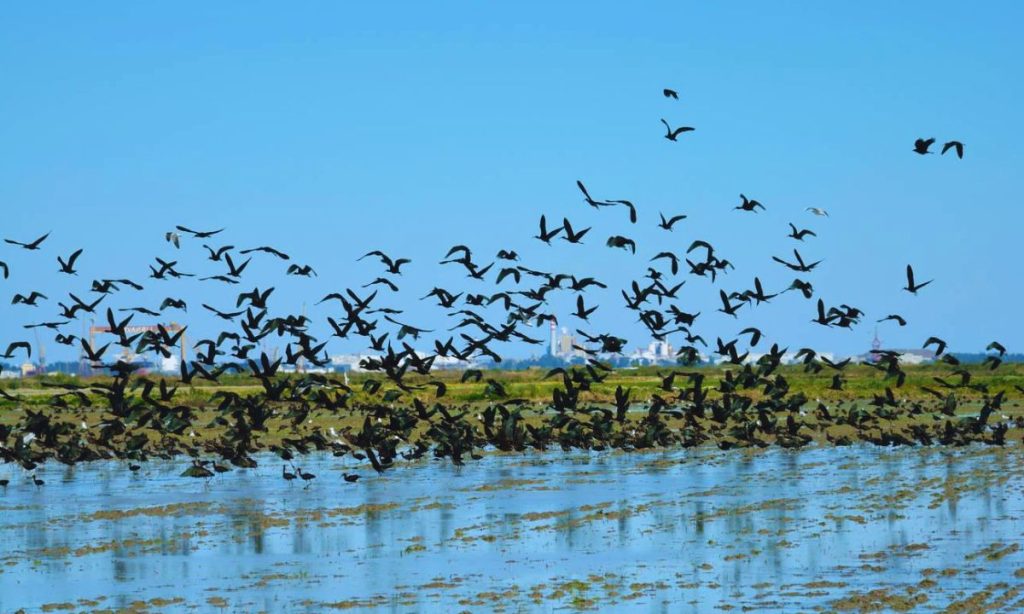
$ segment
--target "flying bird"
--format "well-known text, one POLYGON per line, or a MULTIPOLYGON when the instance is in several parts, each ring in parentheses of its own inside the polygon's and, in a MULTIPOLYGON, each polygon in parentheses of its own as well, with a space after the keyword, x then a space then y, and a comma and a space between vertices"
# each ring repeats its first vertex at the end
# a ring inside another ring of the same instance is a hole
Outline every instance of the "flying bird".
POLYGON ((915 140, 914 147, 913 151, 918 154, 922 155, 932 153, 928 150, 935 141, 935 138, 931 138, 925 139, 919 138, 915 140))
POLYGON ((551 231, 547 231, 546 219, 543 214, 540 219, 540 227, 539 234, 534 237, 550 245, 551 239, 558 235, 563 229, 563 227, 558 227, 551 231))
POLYGON ((563 228, 565 231, 565 235, 562 239, 574 244, 579 244, 584 236, 588 233, 591 228, 589 227, 575 233, 568 218, 563 218, 563 228))
POLYGON ((401 273, 400 269, 402 265, 411 263, 411 259, 403 258, 393 259, 380 250, 376 250, 366 253, 356 261, 358 261, 370 256, 377 256, 387 268, 390 274, 400 275, 401 273))
POLYGON ((682 214, 674 216, 670 218, 666 219, 663 213, 659 213, 660 219, 659 227, 668 231, 672 231, 675 223, 682 220, 687 218, 687 215, 682 214))
POLYGON ((803 241, 804 237, 809 236, 817 237, 816 233, 808 229, 804 229, 798 230, 793 223, 789 223, 791 231, 788 237, 796 240, 803 241))
POLYGON ((666 133, 664 138, 671 141, 677 141, 678 135, 695 130, 695 128, 687 126, 682 126, 673 130, 669 124, 663 119, 659 120, 666 126, 666 133))
POLYGON ((758 207, 763 210, 765 210, 765 208, 759 201, 747 198, 744 194, 739 194, 742 200, 741 204, 735 207, 734 209, 750 212, 755 212, 758 207))
POLYGON ((919 284, 915 283, 914 272, 911 265, 908 264, 906 268, 907 282, 907 286, 903 288, 905 290, 913 294, 915 294, 921 289, 930 284, 935 280, 931 280, 919 284))
POLYGON ((313 276, 317 276, 316 271, 309 265, 304 265, 292 264, 287 268, 286 274, 291 275, 310 277, 313 276))
POLYGON ((677 92, 671 89, 665 88, 663 91, 663 96, 667 98, 678 100, 678 96, 677 92))
POLYGON ((75 263, 79 256, 83 253, 83 249, 79 249, 72 253, 66 261, 61 257, 57 255, 57 259, 60 266, 59 272, 74 275, 78 273, 74 269, 75 263))
POLYGON ((32 291, 27 297, 21 294, 15 294, 11 302, 12 305, 19 304, 23 304, 27 306, 37 306, 37 302, 39 298, 48 299, 46 295, 36 291, 32 291))
POLYGON ((268 246, 261 246, 259 247, 241 250, 239 254, 246 255, 253 252, 261 252, 270 254, 282 260, 290 260, 290 256, 287 254, 268 246))
POLYGON ((19 246, 30 251, 38 250, 40 246, 50 234, 49 232, 29 243, 24 243, 10 239, 3 239, 6 243, 19 246))
POLYGON ((176 228, 178 231, 185 232, 191 234, 195 238, 204 239, 209 238, 223 231, 225 229, 223 228, 213 231, 196 231, 181 225, 177 225, 176 228))
POLYGON ((955 149, 958 158, 961 159, 963 158, 963 150, 964 146, 961 142, 953 140, 945 143, 941 151, 940 155, 944 155, 946 152, 952 148, 955 149))
POLYGON ((807 207, 805 210, 817 216, 824 217, 829 217, 828 211, 824 209, 816 207, 807 207))
POLYGON ((606 246, 614 248, 620 248, 624 249, 628 247, 634 255, 636 252, 636 245, 635 241, 626 237, 616 235, 612 235, 606 242, 606 246))

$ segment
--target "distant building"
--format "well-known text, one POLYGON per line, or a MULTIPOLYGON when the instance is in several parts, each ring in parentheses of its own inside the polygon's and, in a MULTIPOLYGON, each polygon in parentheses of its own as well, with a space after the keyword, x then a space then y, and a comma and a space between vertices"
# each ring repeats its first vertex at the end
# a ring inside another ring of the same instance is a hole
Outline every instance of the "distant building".
MULTIPOLYGON (((913 365, 926 364, 935 361, 936 355, 933 351, 926 349, 898 349, 894 348, 886 351, 890 351, 898 353, 900 363, 906 365, 913 365)), ((878 352, 882 350, 882 340, 880 339, 876 327, 871 346, 871 350, 864 354, 856 357, 859 360, 871 363, 878 362, 880 355, 878 352)))

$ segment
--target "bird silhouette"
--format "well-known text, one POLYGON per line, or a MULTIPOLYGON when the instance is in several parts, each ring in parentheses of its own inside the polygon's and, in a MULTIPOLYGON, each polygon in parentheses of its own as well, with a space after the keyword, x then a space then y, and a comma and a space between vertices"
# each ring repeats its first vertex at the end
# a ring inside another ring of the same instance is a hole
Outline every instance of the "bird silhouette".
POLYGON ((534 237, 546 243, 550 244, 550 241, 563 230, 564 226, 560 226, 551 231, 547 231, 546 219, 543 214, 540 219, 540 227, 539 234, 534 237))
POLYGON ((928 150, 935 141, 935 138, 929 138, 927 139, 919 138, 915 140, 914 147, 913 151, 918 154, 922 155, 932 153, 928 150))
POLYGON ((907 284, 903 289, 913 294, 917 294, 918 291, 928 285, 935 280, 930 280, 919 284, 915 283, 914 272, 912 266, 908 264, 906 268, 907 284))
POLYGON ((76 261, 83 252, 83 249, 78 249, 70 255, 66 261, 58 255, 57 258, 60 268, 59 272, 67 274, 76 275, 77 273, 74 268, 76 261))
POLYGON ((659 227, 668 231, 672 231, 675 223, 682 220, 687 218, 687 215, 680 214, 667 219, 665 218, 664 214, 659 213, 660 219, 659 227))
POLYGON ((678 135, 695 130, 695 128, 687 126, 681 126, 674 129, 668 124, 666 120, 662 119, 660 121, 665 125, 666 131, 664 138, 671 141, 677 141, 678 135))
POLYGON ((941 151, 941 155, 944 155, 950 148, 954 149, 958 158, 961 159, 963 158, 963 153, 964 147, 962 143, 958 141, 954 140, 945 143, 941 151))
POLYGON ((40 249, 40 245, 47 239, 50 234, 49 232, 29 243, 25 243, 10 239, 3 239, 6 243, 19 246, 27 250, 32 251, 40 249))
POLYGON ((733 209, 756 213, 757 207, 765 211, 765 207, 757 200, 748 199, 745 195, 740 194, 741 202, 742 203, 733 209))

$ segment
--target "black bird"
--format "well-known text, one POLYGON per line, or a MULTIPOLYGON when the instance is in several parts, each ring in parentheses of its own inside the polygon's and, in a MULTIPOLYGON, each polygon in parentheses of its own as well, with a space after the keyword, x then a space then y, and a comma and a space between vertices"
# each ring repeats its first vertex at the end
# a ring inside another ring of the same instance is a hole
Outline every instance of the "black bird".
POLYGON ((668 219, 665 218, 664 214, 659 213, 661 220, 659 224, 660 227, 666 230, 671 231, 674 224, 677 222, 687 218, 687 215, 677 215, 672 217, 668 219))
POLYGON ((240 278, 242 273, 251 261, 251 257, 243 262, 241 265, 236 266, 231 257, 230 254, 225 254, 224 258, 229 268, 227 275, 236 278, 240 278))
POLYGON ((880 323, 887 321, 896 321, 900 327, 906 326, 907 322, 903 317, 897 314, 889 314, 889 315, 876 321, 880 323))
POLYGON ((342 476, 345 481, 349 483, 354 483, 360 479, 360 476, 357 474, 351 474, 343 472, 342 476))
POLYGON ((728 296, 724 290, 720 290, 720 298, 724 307, 717 310, 721 312, 732 316, 737 317, 736 311, 744 304, 742 302, 735 305, 731 304, 728 296))
POLYGON ((907 286, 903 288, 905 290, 913 294, 917 294, 917 291, 932 283, 933 279, 920 284, 915 284, 914 274, 912 266, 908 264, 906 268, 907 282, 907 286))
POLYGON ((13 342, 8 345, 4 354, 0 355, 0 358, 11 359, 13 355, 14 350, 19 349, 24 349, 29 359, 31 357, 31 345, 25 341, 19 341, 17 342, 13 342))
POLYGON ((499 250, 496 257, 499 259, 501 259, 513 261, 517 261, 519 258, 518 254, 514 251, 508 251, 503 249, 499 250))
POLYGON ((573 315, 587 322, 589 315, 595 311, 599 306, 595 306, 588 309, 585 307, 582 295, 578 295, 576 303, 576 311, 573 315))
POLYGON ((810 283, 796 278, 792 283, 785 291, 796 290, 801 292, 806 300, 813 297, 813 285, 810 283))
POLYGON ((166 297, 160 306, 158 310, 162 311, 168 308, 172 308, 179 309, 183 311, 187 311, 187 303, 183 300, 177 299, 170 297, 166 297))
POLYGON ((78 273, 74 269, 75 262, 82 253, 84 249, 79 249, 72 253, 66 261, 59 256, 57 258, 60 268, 59 272, 74 275, 78 273))
POLYGON ((820 260, 810 264, 806 264, 797 250, 794 248, 794 253, 797 263, 793 264, 774 256, 772 258, 773 260, 782 264, 792 270, 799 272, 810 272, 823 261, 820 260))
POLYGON ((677 141, 678 135, 695 130, 695 128, 687 126, 683 126, 679 127, 674 130, 671 127, 664 119, 659 120, 665 125, 666 129, 665 139, 672 141, 677 141))
POLYGON ((290 260, 290 256, 280 251, 268 246, 261 246, 259 247, 246 249, 240 251, 240 254, 245 255, 254 252, 261 252, 273 255, 282 260, 290 260))
POLYGON ((289 472, 287 470, 287 465, 282 465, 282 476, 284 480, 290 482, 296 479, 295 473, 289 472))
POLYGON ((677 100, 678 100, 678 96, 677 92, 671 89, 665 88, 663 91, 663 96, 667 98, 671 98, 677 100))
POLYGON ((563 227, 558 227, 551 231, 547 231, 546 219, 543 214, 540 219, 540 227, 539 234, 534 237, 550 245, 551 239, 558 235, 563 229, 563 227))
POLYGON ((312 480, 316 478, 316 475, 308 472, 304 472, 300 467, 296 467, 295 471, 299 478, 306 482, 307 482, 307 487, 309 486, 312 480))
POLYGON ((1005 355, 1007 351, 1003 345, 997 341, 993 341, 986 347, 986 351, 996 351, 999 355, 1001 357, 1005 355))
POLYGON ((177 230, 191 234, 195 238, 204 239, 209 238, 223 231, 225 229, 223 228, 213 231, 196 231, 188 228, 181 225, 177 225, 176 228, 177 230))
POLYGON ((963 158, 963 145, 961 142, 953 140, 945 143, 940 154, 944 155, 949 149, 954 148, 958 158, 961 159, 963 158))
POLYGON ((580 191, 583 193, 585 202, 589 205, 595 208, 598 208, 602 206, 610 206, 610 203, 606 201, 599 201, 592 198, 584 184, 579 180, 576 181, 577 185, 580 191))
POLYGON ((224 320, 231 321, 235 318, 245 313, 244 311, 230 312, 223 312, 216 309, 204 303, 202 306, 224 320))
POLYGON ((364 288, 374 285, 385 285, 394 292, 398 292, 399 289, 397 285, 392 282, 388 279, 383 277, 379 277, 374 280, 368 283, 360 286, 364 288))
POLYGON ((591 228, 589 227, 578 232, 574 232, 570 222, 567 218, 563 218, 563 228, 565 231, 566 236, 562 238, 571 243, 578 244, 591 228))
POLYGON ((48 299, 46 295, 36 291, 32 291, 27 297, 21 294, 15 294, 11 302, 12 305, 19 304, 23 304, 27 306, 37 306, 37 302, 39 298, 48 299))
POLYGON ((9 268, 6 262, 0 261, 0 268, 1 270, 2 268, 4 280, 5 279, 9 278, 9 268))
POLYGON ((791 230, 790 234, 788 236, 796 240, 803 241, 805 236, 812 236, 817 237, 816 233, 808 229, 798 230, 793 223, 789 223, 791 230))
POLYGON ((756 346, 759 342, 763 335, 762 331, 754 327, 749 327, 739 332, 739 335, 747 334, 751 334, 750 345, 752 347, 756 346))
POLYGON ((287 268, 286 274, 291 275, 310 277, 313 276, 317 276, 316 271, 309 265, 304 265, 292 264, 287 268))
POLYGON ((6 243, 20 246, 27 250, 38 250, 43 241, 48 237, 50 233, 49 232, 35 240, 29 243, 23 243, 15 240, 9 239, 3 239, 6 243))
POLYGON ((925 139, 919 138, 915 140, 913 152, 921 155, 933 153, 929 151, 930 146, 935 142, 935 138, 931 138, 925 139))
POLYGON ((750 212, 756 212, 757 207, 765 211, 765 208, 758 200, 749 199, 743 194, 741 192, 740 197, 742 200, 741 204, 735 207, 734 209, 750 212))
POLYGON ((613 248, 629 248, 634 255, 636 252, 636 245, 635 241, 626 237, 615 235, 608 237, 606 245, 613 248))
POLYGON ((34 473, 31 477, 32 480, 37 489, 43 485, 45 485, 45 481, 39 478, 34 473))
POLYGON ((932 345, 935 345, 936 347, 935 353, 936 357, 941 356, 944 352, 948 344, 943 340, 937 337, 932 336, 928 338, 922 347, 927 348, 932 345))
POLYGON ((652 262, 658 259, 667 259, 671 262, 670 269, 672 274, 674 275, 678 273, 679 258, 674 253, 665 251, 667 252, 661 252, 651 259, 652 262))
POLYGON ((230 245, 223 246, 219 248, 215 249, 204 243, 203 246, 209 253, 208 259, 212 261, 220 261, 223 255, 228 251, 234 248, 234 246, 230 245))
POLYGON ((388 269, 388 273, 397 275, 401 274, 400 269, 402 265, 411 263, 410 259, 404 258, 392 259, 383 252, 379 250, 374 250, 364 255, 356 260, 358 261, 370 256, 375 256, 379 257, 381 261, 388 269))

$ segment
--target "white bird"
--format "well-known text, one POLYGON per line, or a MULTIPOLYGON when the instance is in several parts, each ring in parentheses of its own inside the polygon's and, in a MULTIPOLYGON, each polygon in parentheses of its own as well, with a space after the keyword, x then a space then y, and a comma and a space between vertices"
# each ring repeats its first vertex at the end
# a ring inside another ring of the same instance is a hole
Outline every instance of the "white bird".
POLYGON ((829 215, 827 211, 823 209, 816 207, 809 207, 805 209, 817 216, 823 216, 828 217, 829 215))
POLYGON ((180 235, 174 231, 165 233, 165 237, 166 241, 172 243, 176 248, 180 248, 180 235))

